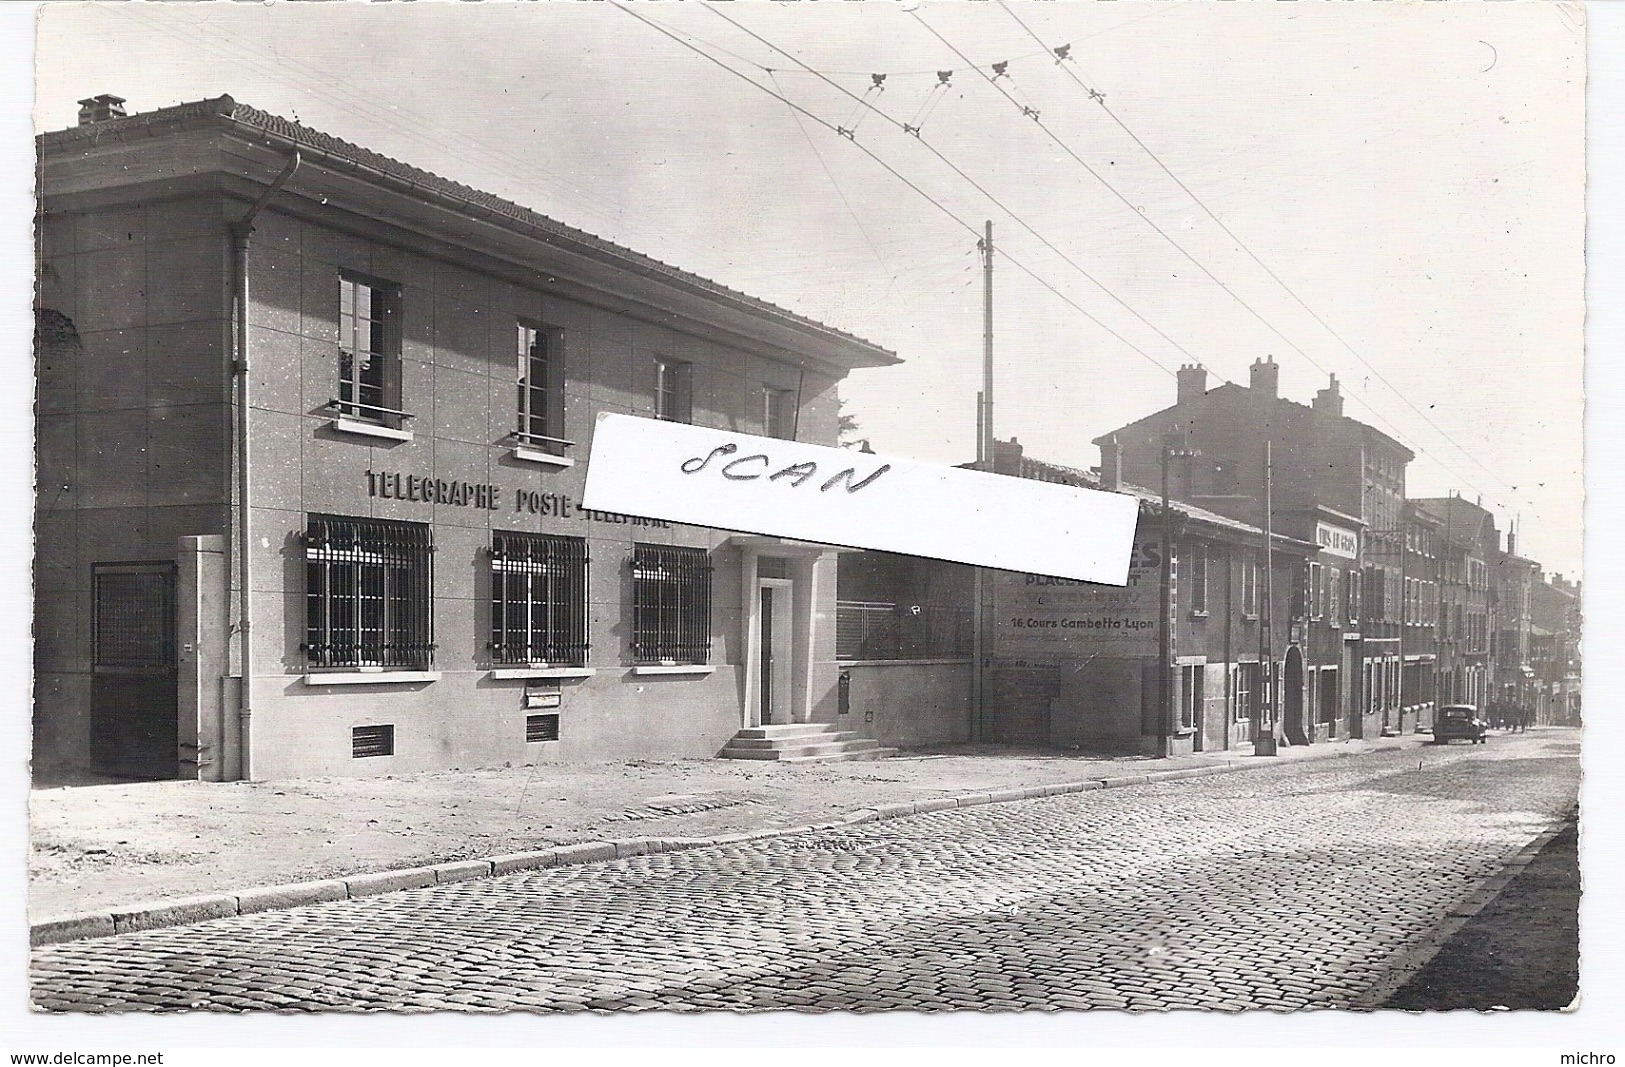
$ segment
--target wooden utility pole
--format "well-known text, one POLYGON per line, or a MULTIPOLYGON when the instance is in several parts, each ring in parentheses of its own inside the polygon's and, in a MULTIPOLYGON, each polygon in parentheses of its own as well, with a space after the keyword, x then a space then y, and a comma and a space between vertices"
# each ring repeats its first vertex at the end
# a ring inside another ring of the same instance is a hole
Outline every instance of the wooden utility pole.
MULTIPOLYGON (((983 363, 983 387, 977 398, 978 467, 991 473, 995 468, 995 442, 993 418, 993 239, 992 222, 988 219, 979 247, 983 257, 984 300, 983 363)), ((976 567, 974 575, 973 655, 971 739, 977 741, 985 740, 988 682, 988 663, 991 658, 990 587, 984 567, 976 567)))
POLYGON ((1264 506, 1263 525, 1265 538, 1263 595, 1264 601, 1260 615, 1260 645, 1259 712, 1254 755, 1277 755, 1277 742, 1275 732, 1272 618, 1273 610, 1273 498, 1273 481, 1272 442, 1266 440, 1264 459, 1264 506))

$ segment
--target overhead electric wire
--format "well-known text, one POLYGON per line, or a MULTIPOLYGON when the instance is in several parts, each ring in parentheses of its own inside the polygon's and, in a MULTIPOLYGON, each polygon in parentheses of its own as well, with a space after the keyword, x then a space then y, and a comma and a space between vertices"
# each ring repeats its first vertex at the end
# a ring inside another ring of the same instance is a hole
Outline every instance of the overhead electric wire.
MULTIPOLYGON (((1299 355, 1324 374, 1332 373, 1305 351, 1136 206, 1042 121, 1038 114, 1022 105, 981 68, 975 68, 978 74, 1049 136, 1051 140, 1127 207, 1133 214, 1141 219, 1237 303, 1299 355)), ((911 11, 910 15, 962 61, 970 62, 961 51, 921 17, 917 11, 911 11)), ((1401 431, 1364 398, 1352 397, 1366 408, 1373 418, 1382 423, 1397 441, 1401 431)), ((1431 458, 1451 473, 1456 473, 1435 456, 1431 458)))
MULTIPOLYGON (((1384 376, 1356 350, 1318 313, 1311 307, 1237 235, 1233 232, 1109 106, 1100 92, 1084 83, 1066 62, 1057 60, 1065 74, 1098 105, 1112 120, 1235 244, 1346 350, 1442 438, 1500 484, 1509 488, 1517 488, 1503 481, 1475 456, 1458 443, 1384 376)), ((1041 46, 1046 43, 1005 0, 998 0, 999 6, 1041 46)))
MULTIPOLYGON (((939 211, 980 240, 983 234, 978 228, 963 219, 893 167, 865 145, 840 134, 838 127, 779 93, 700 49, 678 34, 640 14, 624 3, 614 3, 614 7, 625 12, 710 62, 790 107, 855 146, 895 178, 936 207, 939 211)), ((1050 283, 1005 251, 1000 251, 1006 260, 1120 342, 1172 377, 1175 373, 1094 315, 1081 307, 1050 283)), ((971 180, 956 168, 964 179, 971 180)))
POLYGON ((912 134, 916 140, 959 177, 970 185, 1051 251, 1176 350, 1193 361, 1200 362, 1199 358, 1164 332, 1028 223, 997 196, 919 134, 917 127, 911 128, 799 59, 786 50, 739 23, 714 6, 706 6, 708 10, 727 21, 765 46, 785 56, 835 89, 873 111, 894 126, 912 134))

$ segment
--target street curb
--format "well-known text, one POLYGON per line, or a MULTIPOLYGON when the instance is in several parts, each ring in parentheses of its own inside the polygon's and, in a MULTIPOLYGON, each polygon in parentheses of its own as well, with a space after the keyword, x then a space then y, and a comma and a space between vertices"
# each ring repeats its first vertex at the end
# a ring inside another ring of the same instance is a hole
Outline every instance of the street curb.
MULTIPOLYGON (((477 859, 351 875, 337 878, 252 888, 231 893, 137 903, 94 912, 46 918, 30 924, 30 944, 36 947, 195 923, 208 920, 360 898, 404 890, 571 865, 738 844, 847 827, 934 812, 1216 775, 1282 764, 1244 761, 989 791, 877 805, 857 809, 841 819, 791 827, 729 833, 706 838, 640 838, 582 842, 477 859)), ((1305 754, 1302 759, 1368 754, 1330 751, 1305 754)))
POLYGON ((1348 1005, 1349 1010, 1378 1011, 1407 982, 1426 966, 1469 921, 1491 904, 1514 879, 1525 871, 1540 851, 1578 818, 1577 811, 1560 819, 1522 846, 1511 851, 1501 862, 1501 868, 1453 906, 1445 918, 1425 942, 1395 956, 1379 979, 1360 997, 1348 1005))

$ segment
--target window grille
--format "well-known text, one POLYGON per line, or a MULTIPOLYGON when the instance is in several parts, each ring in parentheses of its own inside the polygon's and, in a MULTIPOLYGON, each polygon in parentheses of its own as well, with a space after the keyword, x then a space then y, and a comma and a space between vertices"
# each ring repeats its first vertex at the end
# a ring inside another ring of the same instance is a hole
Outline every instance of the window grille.
POLYGON ((912 660, 965 657, 971 655, 972 610, 967 607, 928 604, 915 605, 886 602, 840 600, 836 606, 836 657, 841 660, 912 660))
POLYGON ((98 564, 94 566, 93 666, 116 670, 173 669, 176 664, 175 568, 171 563, 150 564, 98 564))
POLYGON ((705 549, 637 544, 632 559, 634 626, 633 654, 640 662, 705 663, 709 658, 711 609, 711 569, 705 549))
POLYGON ((585 539, 581 538, 495 532, 490 553, 492 572, 492 634, 490 644, 493 660, 499 663, 545 663, 557 665, 583 665, 588 648, 587 575, 588 559, 585 539))
POLYGON ((393 410, 391 391, 395 390, 399 349, 399 290, 395 286, 364 281, 347 274, 340 275, 339 346, 339 394, 334 405, 343 416, 380 423, 397 421, 402 413, 393 410))
POLYGON ((394 755, 394 725, 389 725, 374 725, 352 727, 352 758, 361 758, 394 755))
POLYGON ((431 528, 423 524, 314 515, 309 518, 305 537, 307 569, 307 637, 302 647, 312 667, 372 667, 424 669, 433 664, 431 528))
POLYGON ((526 742, 531 743, 560 740, 560 717, 556 712, 546 714, 534 714, 526 716, 526 742))

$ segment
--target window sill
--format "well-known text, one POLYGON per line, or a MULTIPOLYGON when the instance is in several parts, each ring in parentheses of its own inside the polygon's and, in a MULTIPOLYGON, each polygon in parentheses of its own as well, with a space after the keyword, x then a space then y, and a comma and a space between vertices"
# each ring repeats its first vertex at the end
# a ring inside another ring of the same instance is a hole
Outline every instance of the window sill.
POLYGON ((522 446, 514 446, 510 451, 511 457, 518 460, 562 469, 574 466, 576 462, 573 458, 555 455, 535 449, 522 446))
POLYGON ((381 670, 363 669, 337 672, 306 673, 303 677, 304 684, 312 686, 319 685, 371 684, 397 684, 428 683, 440 680, 442 672, 436 671, 381 670))
POLYGON ((637 665, 632 668, 632 674, 638 675, 709 675, 717 669, 716 665, 702 664, 679 664, 673 665, 659 664, 657 665, 637 665))
POLYGON ((1209 617, 1209 612, 1205 610, 1192 610, 1190 613, 1191 618, 1196 619, 1205 619, 1209 617))
POLYGON ((489 677, 495 680, 535 679, 573 679, 590 677, 596 674, 596 669, 587 667, 511 667, 509 668, 494 668, 489 673, 489 677))
POLYGON ((328 422, 328 427, 338 432, 380 438, 395 441, 410 441, 414 439, 414 432, 347 418, 339 417, 328 422))

